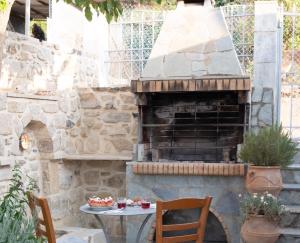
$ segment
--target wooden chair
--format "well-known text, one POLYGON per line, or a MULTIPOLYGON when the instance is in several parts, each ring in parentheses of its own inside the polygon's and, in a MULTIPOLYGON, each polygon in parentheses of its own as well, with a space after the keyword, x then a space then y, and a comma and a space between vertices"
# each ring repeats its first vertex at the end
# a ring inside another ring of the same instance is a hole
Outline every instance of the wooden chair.
POLYGON ((44 237, 47 239, 48 243, 56 243, 55 232, 50 211, 48 204, 47 199, 43 198, 39 198, 35 196, 31 193, 29 193, 28 196, 29 202, 29 206, 31 210, 33 217, 37 220, 35 229, 37 237, 44 237), (37 208, 40 208, 43 218, 39 217, 37 208))
POLYGON ((100 243, 106 243, 105 234, 104 236, 103 230, 99 229, 90 229, 74 227, 65 227, 68 229, 63 229, 64 234, 56 240, 55 232, 50 211, 48 204, 47 199, 41 197, 37 197, 30 193, 28 195, 29 202, 29 206, 31 210, 33 217, 37 220, 35 229, 37 237, 42 238, 42 237, 46 238, 48 243, 80 243, 84 242, 95 243, 95 242, 100 243), (38 215, 38 209, 40 209, 41 214, 42 218, 38 215))
POLYGON ((156 243, 173 243, 190 241, 194 241, 197 243, 203 243, 205 232, 209 209, 212 199, 212 197, 207 197, 203 199, 189 198, 179 199, 171 201, 157 201, 156 210, 156 243), (173 224, 163 225, 163 213, 167 210, 195 209, 201 209, 200 217, 199 215, 199 220, 194 222, 181 224, 173 224), (163 235, 163 231, 164 232, 190 230, 195 228, 196 233, 192 234, 183 235, 177 236, 169 236, 167 237, 163 235))

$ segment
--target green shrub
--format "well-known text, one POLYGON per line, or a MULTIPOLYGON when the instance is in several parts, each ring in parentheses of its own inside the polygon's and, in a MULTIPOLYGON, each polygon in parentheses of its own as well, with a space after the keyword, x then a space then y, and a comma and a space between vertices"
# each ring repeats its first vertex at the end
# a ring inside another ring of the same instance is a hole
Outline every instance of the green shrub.
POLYGON ((35 235, 35 220, 30 216, 28 208, 28 200, 27 193, 32 192, 37 188, 34 180, 27 177, 28 181, 22 173, 18 165, 13 168, 12 179, 11 178, 8 192, 4 194, 3 198, 0 198, 0 243, 40 243, 44 241, 41 239, 37 239, 35 235))
POLYGON ((257 166, 280 166, 285 167, 291 164, 293 160, 293 158, 297 152, 297 145, 292 140, 288 133, 283 131, 282 126, 273 125, 275 126, 262 128, 256 133, 251 132, 246 134, 244 143, 241 149, 239 156, 243 161, 253 164, 257 166))
POLYGON ((277 198, 267 192, 263 194, 252 193, 254 194, 246 194, 242 199, 240 203, 241 210, 245 220, 249 215, 262 215, 266 216, 269 220, 274 221, 278 221, 281 215, 286 211, 284 206, 280 203, 279 202, 277 198))

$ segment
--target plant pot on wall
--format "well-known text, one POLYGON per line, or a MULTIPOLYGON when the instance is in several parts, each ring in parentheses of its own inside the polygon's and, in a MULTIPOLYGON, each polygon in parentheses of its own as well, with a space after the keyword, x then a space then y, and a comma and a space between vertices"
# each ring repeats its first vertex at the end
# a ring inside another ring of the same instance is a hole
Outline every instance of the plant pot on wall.
POLYGON ((275 196, 278 196, 283 187, 282 178, 279 166, 254 166, 250 165, 247 172, 245 184, 248 191, 248 192, 255 193, 261 193, 268 192, 275 196))
POLYGON ((268 220, 266 216, 262 215, 249 215, 242 226, 241 231, 241 235, 245 243, 275 243, 278 238, 280 234, 279 228, 276 222, 275 222, 268 220))
POLYGON ((256 132, 250 132, 246 134, 244 142, 239 155, 243 161, 251 163, 248 168, 246 179, 246 187, 249 192, 256 193, 262 193, 267 191, 277 197, 282 188, 282 179, 280 169, 289 165, 293 162, 293 158, 297 152, 297 146, 295 142, 293 142, 289 134, 283 130, 282 126, 278 126, 274 125, 274 126, 262 128, 256 132))

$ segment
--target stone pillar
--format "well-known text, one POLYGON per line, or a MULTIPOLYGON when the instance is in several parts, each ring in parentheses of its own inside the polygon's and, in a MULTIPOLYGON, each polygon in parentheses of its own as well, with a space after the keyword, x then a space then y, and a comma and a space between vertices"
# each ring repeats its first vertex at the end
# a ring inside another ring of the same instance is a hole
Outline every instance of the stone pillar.
POLYGON ((281 45, 279 37, 280 33, 278 13, 278 6, 276 1, 259 1, 255 3, 255 20, 254 43, 254 75, 252 87, 251 127, 254 129, 268 125, 272 125, 276 122, 277 112, 277 102, 279 102, 278 93, 278 85, 280 81, 280 45, 281 45))

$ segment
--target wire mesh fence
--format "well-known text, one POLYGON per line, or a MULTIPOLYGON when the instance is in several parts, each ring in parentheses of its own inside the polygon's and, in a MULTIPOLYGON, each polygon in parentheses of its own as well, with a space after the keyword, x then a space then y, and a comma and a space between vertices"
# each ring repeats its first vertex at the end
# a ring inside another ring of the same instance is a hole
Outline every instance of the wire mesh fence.
POLYGON ((286 130, 290 132, 294 139, 300 143, 300 112, 299 114, 300 106, 300 10, 294 7, 291 11, 287 12, 282 12, 283 24, 282 60, 282 65, 281 69, 282 73, 281 98, 281 120, 282 124, 286 130))
POLYGON ((245 73, 252 76, 253 72, 253 63, 254 41, 254 5, 229 5, 222 8, 225 17, 229 32, 230 32, 235 48, 238 57, 242 67, 245 73))
MULTIPOLYGON (((168 11, 173 11, 169 7, 161 9, 154 9, 148 6, 142 8, 130 5, 126 5, 124 9, 124 15, 115 23, 110 24, 109 29, 109 48, 107 51, 107 59, 106 63, 109 77, 111 84, 128 84, 130 80, 139 78, 141 74, 153 47, 165 18, 168 11)), ((254 5, 230 5, 223 8, 224 15, 235 46, 238 57, 245 72, 252 75, 253 63, 254 26, 254 5)))
POLYGON ((109 29, 109 49, 106 54, 108 58, 106 62, 109 77, 112 84, 128 84, 131 79, 135 79, 139 77, 150 55, 153 46, 157 38, 166 15, 167 9, 156 10, 150 7, 134 8, 130 5, 125 6, 123 16, 115 23, 110 24, 109 29))

